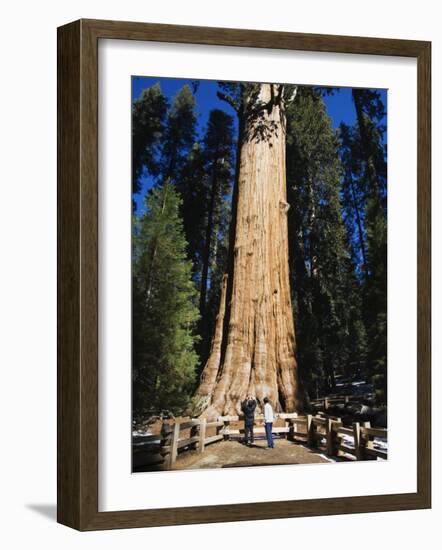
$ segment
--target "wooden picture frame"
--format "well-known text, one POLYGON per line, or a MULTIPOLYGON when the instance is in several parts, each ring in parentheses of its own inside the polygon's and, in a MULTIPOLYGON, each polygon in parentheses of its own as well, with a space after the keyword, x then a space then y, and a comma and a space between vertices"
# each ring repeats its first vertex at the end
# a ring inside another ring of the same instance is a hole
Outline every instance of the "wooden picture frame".
POLYGON ((80 530, 90 530, 278 518, 427 508, 431 506, 431 489, 430 316, 431 310, 430 251, 431 85, 430 79, 431 47, 430 42, 386 39, 197 27, 94 20, 80 20, 58 28, 58 486, 58 522, 80 530), (308 51, 412 57, 417 59, 418 81, 418 171, 418 233, 417 256, 418 273, 417 366, 417 415, 427 420, 420 424, 417 434, 417 493, 412 493, 223 505, 107 512, 98 512, 98 153, 98 43, 99 39, 115 39, 308 51))

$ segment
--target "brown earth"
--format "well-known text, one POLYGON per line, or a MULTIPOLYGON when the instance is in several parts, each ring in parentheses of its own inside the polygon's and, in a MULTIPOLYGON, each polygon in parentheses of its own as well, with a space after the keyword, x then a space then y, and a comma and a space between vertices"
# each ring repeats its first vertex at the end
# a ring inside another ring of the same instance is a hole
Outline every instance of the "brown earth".
POLYGON ((285 439, 274 439, 274 449, 268 449, 265 440, 256 440, 253 446, 249 447, 239 441, 232 440, 217 442, 206 447, 204 452, 200 454, 196 451, 190 451, 179 455, 173 470, 208 468, 219 468, 253 466, 263 466, 293 464, 327 463, 332 461, 298 443, 294 443, 285 439))

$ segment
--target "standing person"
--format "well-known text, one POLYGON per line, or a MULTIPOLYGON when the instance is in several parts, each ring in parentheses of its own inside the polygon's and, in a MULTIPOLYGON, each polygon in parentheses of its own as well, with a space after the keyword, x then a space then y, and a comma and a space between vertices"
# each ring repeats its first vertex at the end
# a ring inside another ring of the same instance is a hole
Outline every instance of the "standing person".
POLYGON ((273 420, 274 420, 273 414, 273 410, 268 398, 266 396, 264 399, 264 415, 265 429, 268 447, 269 448, 274 448, 273 438, 272 433, 273 420))
POLYGON ((254 440, 253 425, 254 427, 254 417, 256 406, 256 400, 250 395, 242 402, 241 407, 244 414, 245 429, 244 430, 245 438, 244 440, 246 445, 250 445, 253 444, 254 440))

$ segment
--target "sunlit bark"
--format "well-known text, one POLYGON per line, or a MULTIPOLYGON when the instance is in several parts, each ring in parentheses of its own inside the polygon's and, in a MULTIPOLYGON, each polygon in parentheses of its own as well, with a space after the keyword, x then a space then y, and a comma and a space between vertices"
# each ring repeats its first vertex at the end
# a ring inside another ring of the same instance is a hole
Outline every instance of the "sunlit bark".
POLYGON ((202 374, 197 394, 200 409, 204 416, 211 418, 224 414, 240 414, 240 402, 249 394, 256 396, 260 404, 267 396, 277 410, 295 411, 301 404, 297 372, 295 334, 289 282, 287 219, 285 143, 285 117, 282 85, 260 84, 246 97, 243 113, 237 186, 233 244, 229 272, 223 279, 220 306, 210 355, 202 374))

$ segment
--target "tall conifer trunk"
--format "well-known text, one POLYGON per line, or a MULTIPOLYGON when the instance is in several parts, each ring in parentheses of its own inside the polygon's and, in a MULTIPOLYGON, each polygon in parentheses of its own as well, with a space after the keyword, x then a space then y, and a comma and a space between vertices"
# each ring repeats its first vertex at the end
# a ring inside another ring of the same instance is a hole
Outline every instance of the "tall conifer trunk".
POLYGON ((215 204, 218 193, 217 168, 218 159, 216 155, 212 167, 213 172, 211 185, 210 200, 207 213, 207 222, 203 255, 203 266, 201 278, 200 305, 200 313, 203 318, 206 311, 207 290, 209 269, 214 227, 215 204))
POLYGON ((261 405, 264 397, 268 397, 277 410, 294 411, 301 405, 297 371, 295 335, 289 283, 288 238, 287 229, 285 112, 282 85, 262 84, 256 86, 243 100, 240 124, 239 165, 234 207, 233 232, 231 243, 229 270, 223 280, 220 306, 209 358, 202 374, 197 394, 200 409, 204 416, 211 418, 224 414, 239 414, 241 401, 249 394, 255 395, 261 405))

